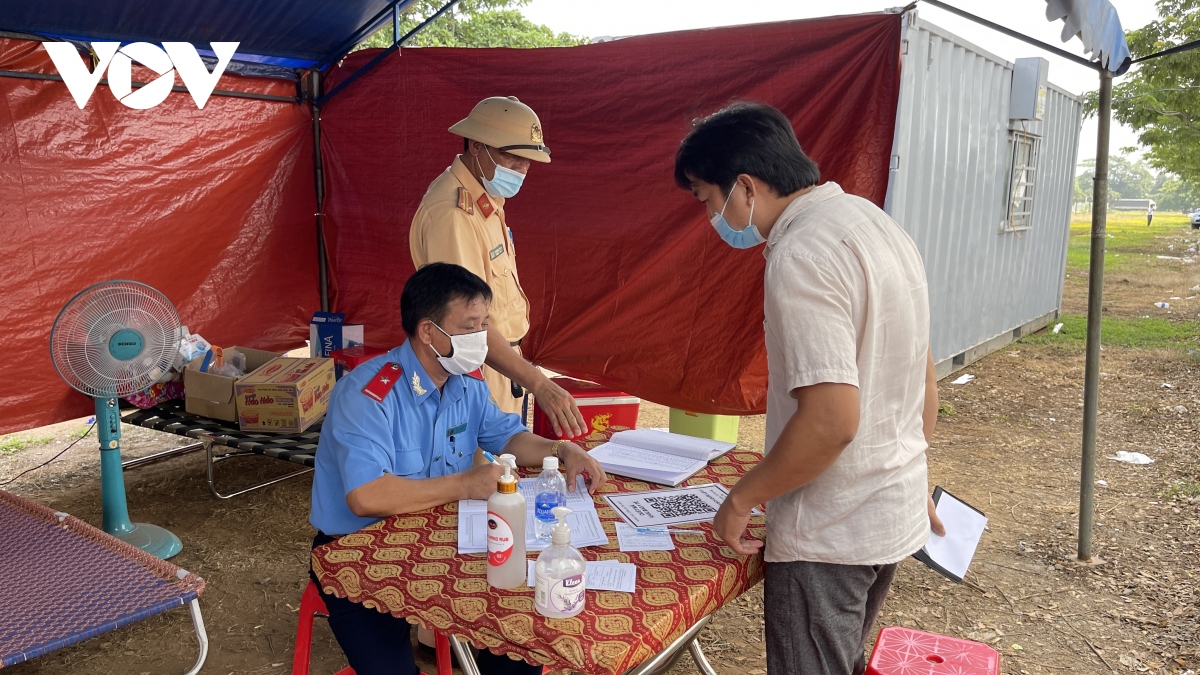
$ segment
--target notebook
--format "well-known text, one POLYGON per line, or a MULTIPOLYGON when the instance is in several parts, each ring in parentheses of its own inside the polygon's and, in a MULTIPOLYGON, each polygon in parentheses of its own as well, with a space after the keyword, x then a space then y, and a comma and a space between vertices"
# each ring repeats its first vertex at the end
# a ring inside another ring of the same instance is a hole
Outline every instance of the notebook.
POLYGON ((719 441, 666 432, 654 429, 634 429, 615 433, 608 442, 588 452, 607 472, 623 476, 674 487, 704 468, 709 461, 716 458, 735 447, 735 443, 719 441))

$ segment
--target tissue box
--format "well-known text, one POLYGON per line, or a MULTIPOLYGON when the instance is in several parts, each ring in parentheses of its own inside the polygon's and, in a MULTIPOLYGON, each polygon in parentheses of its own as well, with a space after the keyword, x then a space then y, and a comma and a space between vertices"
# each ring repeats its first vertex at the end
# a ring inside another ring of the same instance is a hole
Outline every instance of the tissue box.
POLYGON ((315 312, 310 322, 310 330, 309 341, 311 358, 325 358, 330 357, 334 351, 364 344, 364 329, 361 324, 345 324, 345 313, 315 312))
MULTIPOLYGON (((199 371, 202 359, 195 359, 187 364, 183 372, 185 408, 188 412, 210 418, 232 422, 238 419, 235 400, 235 384, 238 379, 199 371)), ((235 346, 226 349, 235 349, 245 354, 247 361, 247 370, 251 371, 280 356, 278 353, 250 348, 235 346)))
POLYGON ((237 381, 235 386, 238 420, 242 431, 264 431, 298 433, 305 430, 325 414, 335 379, 333 360, 325 358, 298 358, 280 357, 270 361, 237 381))

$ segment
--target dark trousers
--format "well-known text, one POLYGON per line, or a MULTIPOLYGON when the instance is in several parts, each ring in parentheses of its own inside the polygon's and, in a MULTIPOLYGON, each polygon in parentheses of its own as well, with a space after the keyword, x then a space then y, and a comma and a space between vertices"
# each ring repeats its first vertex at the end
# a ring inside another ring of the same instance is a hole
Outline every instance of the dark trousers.
POLYGON ((864 646, 891 584, 897 565, 844 565, 809 562, 766 563, 764 591, 765 626, 768 675, 862 675, 865 670, 864 646))
MULTIPOLYGON (((328 610, 330 627, 356 675, 415 675, 419 673, 415 661, 410 633, 410 625, 407 621, 348 600, 321 593, 328 610)), ((476 656, 476 663, 482 675, 536 675, 542 672, 541 666, 535 666, 503 656, 497 656, 484 649, 476 656)), ((318 532, 313 541, 313 548, 333 541, 337 538, 318 532)), ((320 585, 310 567, 310 577, 320 585)))

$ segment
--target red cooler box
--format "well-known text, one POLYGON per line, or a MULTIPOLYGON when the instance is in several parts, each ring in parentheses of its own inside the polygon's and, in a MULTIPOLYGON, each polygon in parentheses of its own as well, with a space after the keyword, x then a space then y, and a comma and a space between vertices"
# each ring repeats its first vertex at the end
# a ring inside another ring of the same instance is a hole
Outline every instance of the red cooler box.
MULTIPOLYGON (((609 430, 617 431, 636 428, 640 399, 617 390, 591 382, 559 377, 551 380, 573 396, 587 425, 585 436, 595 432, 609 430)), ((543 411, 539 407, 534 410, 533 433, 551 439, 568 438, 570 436, 556 436, 552 426, 543 411)))
POLYGON ((346 374, 362 363, 381 354, 386 353, 390 350, 362 345, 357 345, 333 351, 330 356, 334 361, 336 378, 340 379, 346 374))

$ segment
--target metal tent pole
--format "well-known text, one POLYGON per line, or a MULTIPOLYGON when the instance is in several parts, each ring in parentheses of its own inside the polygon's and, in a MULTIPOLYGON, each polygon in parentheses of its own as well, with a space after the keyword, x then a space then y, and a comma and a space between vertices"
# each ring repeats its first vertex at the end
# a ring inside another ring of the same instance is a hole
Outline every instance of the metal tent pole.
POLYGON ((314 69, 310 73, 309 91, 312 114, 314 154, 313 156, 316 204, 315 222, 316 228, 319 282, 319 288, 321 311, 328 312, 330 308, 329 302, 327 252, 325 245, 323 220, 325 195, 321 143, 320 112, 319 101, 323 77, 321 71, 314 69))
POLYGON ((1105 69, 1100 69, 1097 146, 1093 195, 1085 368, 1085 375, 1079 522, 1078 557, 1079 562, 1093 563, 1092 540, 1095 504, 1094 498, 1101 336, 1103 285, 1109 165, 1109 143, 1112 95, 1112 73, 1105 69))

